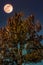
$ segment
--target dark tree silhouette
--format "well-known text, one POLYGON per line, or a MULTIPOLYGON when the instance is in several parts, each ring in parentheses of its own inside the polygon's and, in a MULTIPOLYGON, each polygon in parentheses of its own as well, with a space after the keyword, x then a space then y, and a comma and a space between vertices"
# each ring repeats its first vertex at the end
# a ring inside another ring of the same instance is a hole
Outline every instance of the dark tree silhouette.
POLYGON ((34 16, 32 15, 31 15, 28 17, 23 19, 23 17, 21 16, 25 15, 21 12, 19 13, 15 13, 15 15, 11 17, 8 18, 7 25, 4 27, 0 28, 0 65, 4 65, 2 64, 6 65, 10 65, 8 64, 15 65, 14 63, 15 61, 16 65, 22 65, 22 63, 32 62, 36 63, 41 61, 42 59, 43 61, 43 44, 42 46, 41 42, 43 39, 43 35, 40 35, 38 34, 42 28, 42 27, 39 21, 38 20, 35 24, 34 16), (23 55, 22 51, 23 51, 24 48, 27 52, 27 53, 23 55))

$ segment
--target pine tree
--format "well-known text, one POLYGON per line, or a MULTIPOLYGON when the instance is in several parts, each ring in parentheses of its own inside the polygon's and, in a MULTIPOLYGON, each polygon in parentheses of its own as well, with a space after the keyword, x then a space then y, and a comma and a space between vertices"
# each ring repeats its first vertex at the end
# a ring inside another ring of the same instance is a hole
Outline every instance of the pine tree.
POLYGON ((19 13, 15 13, 15 15, 11 17, 8 18, 7 25, 5 27, 1 28, 0 29, 0 64, 3 65, 3 64, 6 65, 10 65, 8 64, 15 65, 14 62, 18 65, 22 65, 22 63, 32 62, 36 63, 41 61, 42 59, 43 61, 43 44, 42 46, 41 42, 43 39, 43 35, 40 35, 38 34, 42 28, 42 27, 39 21, 38 20, 36 24, 35 22, 34 17, 35 16, 31 15, 28 17, 23 19, 22 15, 23 17, 23 13, 21 12, 19 13), (23 55, 22 51, 23 51, 24 48, 27 52, 27 53, 23 55))

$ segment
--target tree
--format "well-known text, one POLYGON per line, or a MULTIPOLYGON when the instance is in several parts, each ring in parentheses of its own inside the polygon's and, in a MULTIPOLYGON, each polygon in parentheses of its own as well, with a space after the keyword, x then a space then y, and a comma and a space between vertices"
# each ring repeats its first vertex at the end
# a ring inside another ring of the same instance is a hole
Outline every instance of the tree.
POLYGON ((23 19, 22 15, 24 14, 21 12, 19 13, 15 13, 15 15, 11 17, 8 18, 7 25, 5 27, 1 28, 0 29, 0 64, 3 65, 4 64, 5 65, 9 65, 10 64, 15 65, 14 63, 16 63, 16 65, 21 65, 22 65, 22 63, 32 62, 36 63, 41 61, 42 59, 43 61, 43 44, 42 46, 41 42, 43 39, 43 35, 40 35, 38 34, 42 28, 42 27, 39 21, 38 20, 36 24, 34 18, 34 17, 35 16, 31 15, 28 17, 24 19, 23 19), (22 51, 23 51, 24 48, 27 52, 28 53, 23 55, 22 51))

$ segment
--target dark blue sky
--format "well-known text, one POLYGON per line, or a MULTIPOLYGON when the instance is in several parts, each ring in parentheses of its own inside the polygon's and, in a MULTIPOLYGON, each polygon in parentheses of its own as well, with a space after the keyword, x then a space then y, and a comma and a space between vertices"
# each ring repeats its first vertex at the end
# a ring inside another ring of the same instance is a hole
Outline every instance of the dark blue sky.
MULTIPOLYGON (((43 24, 43 0, 0 0, 0 27, 5 26, 6 23, 8 18, 9 17, 13 15, 14 15, 15 12, 23 11, 25 14, 25 16, 27 16, 31 14, 34 14, 35 15, 35 19, 39 19, 41 24, 43 24), (6 14, 3 10, 4 5, 9 3, 12 4, 14 8, 13 12, 9 14, 6 14)), ((34 64, 33 65, 43 65, 43 61, 42 63, 34 64)), ((43 30, 42 32, 39 33, 43 34, 43 30)), ((31 65, 33 64, 29 64, 31 65)))
POLYGON ((39 19, 42 24, 43 24, 43 0, 0 0, 0 26, 4 26, 6 23, 8 17, 12 16, 15 12, 16 10, 16 12, 23 11, 24 12, 26 16, 32 14, 30 13, 34 14, 36 19, 39 19), (3 6, 6 4, 9 3, 13 5, 14 9, 12 13, 8 14, 6 14, 3 10, 3 6))

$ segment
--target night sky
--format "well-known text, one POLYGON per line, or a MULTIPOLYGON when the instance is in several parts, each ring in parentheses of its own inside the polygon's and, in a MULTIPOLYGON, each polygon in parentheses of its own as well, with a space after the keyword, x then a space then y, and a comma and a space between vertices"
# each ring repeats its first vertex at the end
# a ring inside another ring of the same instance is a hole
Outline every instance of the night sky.
MULTIPOLYGON (((43 0, 0 0, 0 27, 5 26, 7 22, 8 17, 9 17, 13 16, 15 12, 19 12, 22 11, 26 14, 24 15, 27 16, 31 14, 34 14, 35 15, 35 19, 38 19, 43 26, 43 0), (13 5, 13 9, 14 8, 12 13, 8 14, 3 11, 3 8, 5 4, 9 4, 8 3, 13 5)), ((43 61, 42 63, 36 64, 33 65, 43 65, 43 61)), ((41 32, 42 33, 43 35, 43 32, 41 32)), ((30 65, 31 65, 31 64, 30 63, 30 65)))
POLYGON ((34 14, 36 19, 39 19, 42 24, 43 24, 43 0, 0 0, 0 26, 4 26, 5 25, 8 18, 8 17, 12 16, 15 12, 23 11, 25 14, 25 16, 27 16, 31 14, 34 14), (6 14, 3 10, 4 5, 6 4, 9 3, 13 5, 14 9, 12 13, 8 14, 6 14))

